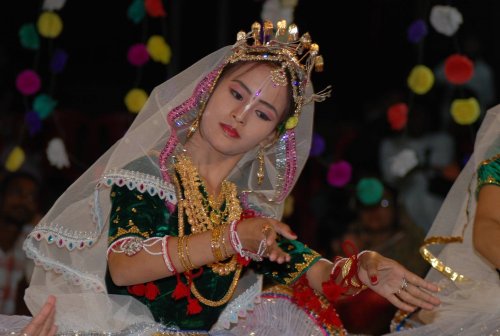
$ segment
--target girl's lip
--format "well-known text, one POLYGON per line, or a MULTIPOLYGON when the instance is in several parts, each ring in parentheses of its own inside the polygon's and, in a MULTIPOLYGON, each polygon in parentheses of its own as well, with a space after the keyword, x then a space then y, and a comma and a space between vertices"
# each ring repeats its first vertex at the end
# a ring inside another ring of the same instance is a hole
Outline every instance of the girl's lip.
POLYGON ((240 136, 236 129, 232 127, 229 125, 222 123, 220 123, 220 125, 224 132, 226 134, 230 137, 235 138, 240 138, 240 136))

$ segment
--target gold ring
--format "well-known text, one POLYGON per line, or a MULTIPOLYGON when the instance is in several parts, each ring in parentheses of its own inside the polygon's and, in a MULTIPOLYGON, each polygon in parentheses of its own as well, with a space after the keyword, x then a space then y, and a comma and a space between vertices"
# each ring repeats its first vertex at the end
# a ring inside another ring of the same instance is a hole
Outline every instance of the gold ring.
POLYGON ((267 232, 270 230, 271 230, 271 226, 268 224, 266 224, 262 227, 261 232, 267 236, 267 232))
POLYGON ((401 290, 406 290, 408 286, 408 282, 406 278, 404 277, 403 277, 401 286, 401 290))

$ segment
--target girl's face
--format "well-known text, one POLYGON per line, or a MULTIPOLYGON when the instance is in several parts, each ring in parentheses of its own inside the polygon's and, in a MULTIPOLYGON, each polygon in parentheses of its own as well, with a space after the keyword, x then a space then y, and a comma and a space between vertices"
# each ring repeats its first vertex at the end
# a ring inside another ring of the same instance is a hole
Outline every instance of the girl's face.
POLYGON ((221 78, 207 104, 200 123, 200 134, 210 145, 214 149, 226 155, 239 155, 243 154, 259 145, 264 146, 274 140, 278 123, 281 122, 287 106, 288 94, 287 87, 275 85, 271 79, 271 72, 274 68, 267 64, 257 63, 243 63, 242 65, 232 69, 221 78))

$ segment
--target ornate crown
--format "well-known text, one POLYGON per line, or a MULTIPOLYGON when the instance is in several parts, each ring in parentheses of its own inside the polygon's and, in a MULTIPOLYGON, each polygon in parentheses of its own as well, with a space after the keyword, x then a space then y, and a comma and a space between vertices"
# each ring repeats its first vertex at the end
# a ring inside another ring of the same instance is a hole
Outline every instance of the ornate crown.
POLYGON ((322 101, 331 94, 330 86, 318 93, 313 93, 310 97, 306 97, 306 87, 310 82, 310 76, 313 69, 317 72, 323 71, 324 62, 323 58, 319 53, 319 45, 312 42, 310 34, 306 32, 300 37, 297 25, 291 24, 287 27, 286 19, 278 21, 275 28, 271 21, 265 20, 262 25, 258 22, 253 23, 250 32, 239 31, 237 35, 237 41, 233 47, 233 53, 228 61, 232 63, 239 61, 272 61, 281 63, 281 68, 271 71, 271 78, 274 84, 283 86, 287 85, 287 69, 291 79, 291 84, 295 106, 294 115, 289 118, 283 126, 287 129, 292 129, 297 125, 303 105, 313 101, 322 101))

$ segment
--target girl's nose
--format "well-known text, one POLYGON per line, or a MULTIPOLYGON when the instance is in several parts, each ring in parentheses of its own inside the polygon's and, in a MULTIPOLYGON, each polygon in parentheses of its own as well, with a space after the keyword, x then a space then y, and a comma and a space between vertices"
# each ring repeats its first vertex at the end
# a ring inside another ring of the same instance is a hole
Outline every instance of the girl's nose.
POLYGON ((246 107, 242 109, 238 109, 232 112, 232 116, 236 122, 241 123, 239 124, 244 124, 249 111, 249 106, 246 106, 246 107))

